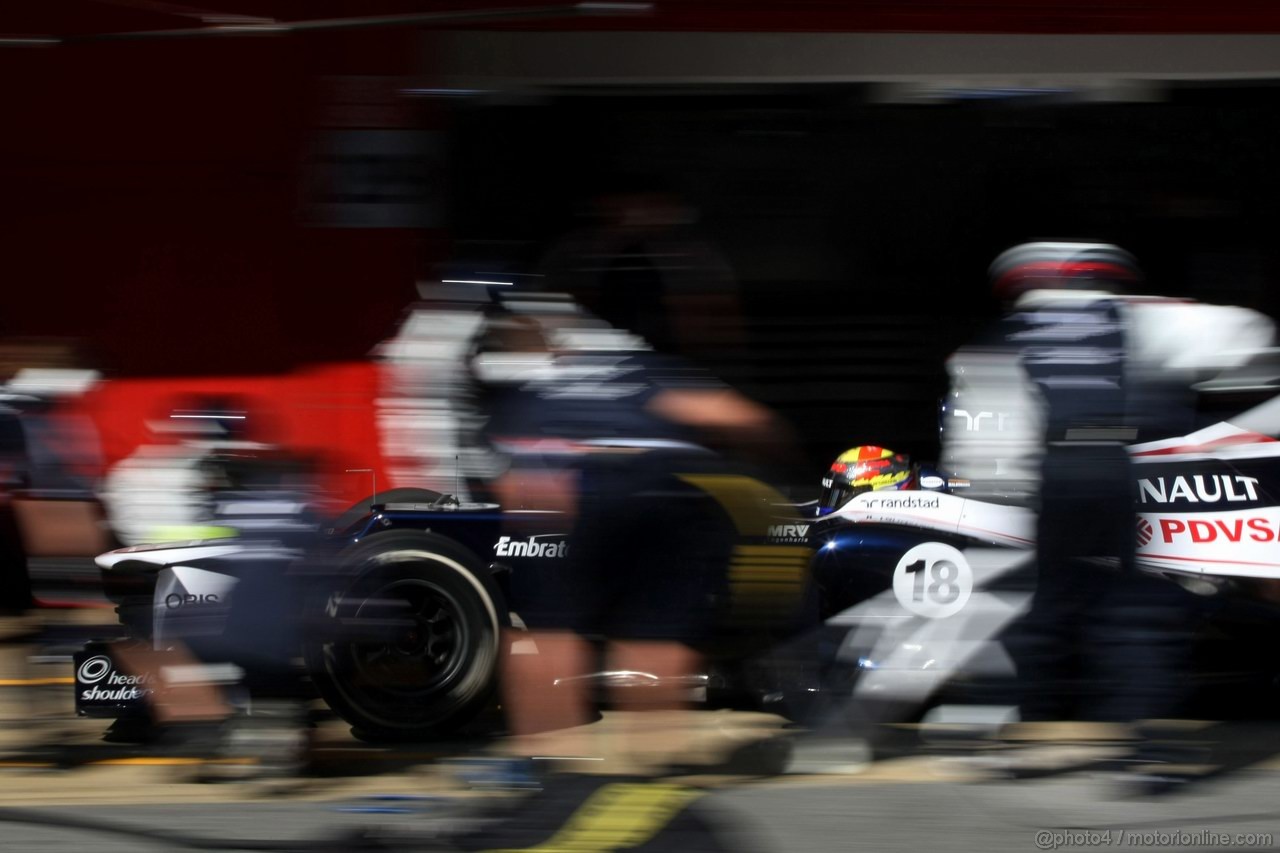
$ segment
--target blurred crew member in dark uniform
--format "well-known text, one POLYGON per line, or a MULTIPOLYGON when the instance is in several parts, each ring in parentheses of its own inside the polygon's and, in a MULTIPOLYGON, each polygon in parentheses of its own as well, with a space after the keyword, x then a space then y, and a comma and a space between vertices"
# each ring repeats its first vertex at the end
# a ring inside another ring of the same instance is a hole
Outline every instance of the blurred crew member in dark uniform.
MULTIPOLYGON (((616 707, 672 710, 685 707, 707 638, 730 604, 728 568, 742 514, 732 519, 724 511, 725 501, 770 509, 760 498, 765 487, 731 468, 712 448, 732 448, 767 434, 774 419, 764 410, 680 360, 652 352, 642 340, 591 317, 568 300, 543 293, 491 323, 488 338, 474 362, 478 379, 487 390, 488 437, 510 464, 493 489, 507 511, 558 510, 559 516, 540 515, 538 532, 546 534, 557 524, 568 545, 544 570, 512 574, 530 633, 519 637, 502 673, 512 732, 524 736, 586 723, 593 710, 592 689, 604 685, 616 707), (519 648, 530 640, 537 653, 519 648)), ((663 747, 671 747, 681 735, 673 731, 663 747)))
MULTIPOLYGON (((1043 401, 1045 426, 1036 538, 1038 577, 1029 624, 1033 662, 1021 711, 1027 720, 1061 718, 1073 652, 1082 651, 1099 694, 1091 705, 1094 717, 1124 721, 1145 716, 1170 698, 1168 685, 1139 703, 1122 697, 1133 692, 1121 683, 1122 673, 1136 663, 1123 643, 1108 650, 1096 627, 1129 610, 1129 598, 1149 584, 1135 575, 1135 524, 1132 492, 1134 479, 1126 446, 1138 437, 1128 413, 1130 390, 1126 370, 1128 334, 1122 313, 1111 292, 1138 279, 1137 263, 1124 251, 1109 245, 1037 243, 1016 247, 998 257, 991 269, 998 294, 1015 300, 1015 311, 1005 319, 1003 332, 1008 343, 1019 350, 1021 365, 1043 401)), ((1154 668, 1169 671, 1158 661, 1147 661, 1154 668)))
MULTIPOLYGON (((1129 253, 1109 244, 1040 242, 1019 245, 999 255, 990 269, 995 291, 1010 307, 1010 313, 972 351, 1001 353, 1026 386, 1025 410, 1012 413, 1019 424, 1036 424, 1041 433, 1038 487, 1031 496, 1039 508, 1036 532, 1037 585, 1029 614, 1011 648, 1019 669, 1022 719, 1032 721, 1074 717, 1119 722, 1172 715, 1179 707, 1189 613, 1180 587, 1137 573, 1133 467, 1126 447, 1138 439, 1145 395, 1133 366, 1132 310, 1120 293, 1141 279, 1137 264, 1129 253)), ((1018 468, 1018 461, 995 459, 985 491, 998 491, 999 473, 1018 468)), ((1031 430, 1013 430, 1025 446, 1010 448, 1028 458, 1031 430)), ((1020 487, 1027 481, 1018 475, 1009 479, 1020 487)))

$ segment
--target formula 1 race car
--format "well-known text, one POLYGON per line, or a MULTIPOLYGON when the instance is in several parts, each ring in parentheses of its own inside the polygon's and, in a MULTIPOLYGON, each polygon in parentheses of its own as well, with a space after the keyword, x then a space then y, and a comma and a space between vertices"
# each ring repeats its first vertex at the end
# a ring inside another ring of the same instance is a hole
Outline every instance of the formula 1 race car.
MULTIPOLYGON (((768 423, 752 404, 554 294, 494 294, 457 282, 432 288, 370 364, 320 366, 291 376, 108 382, 79 402, 103 438, 102 505, 121 548, 98 557, 106 595, 116 602, 125 639, 88 648, 76 663, 77 708, 83 715, 144 715, 161 686, 137 681, 194 659, 235 664, 250 695, 303 681, 367 739, 415 739, 465 725, 489 703, 510 629, 564 627, 564 609, 588 611, 580 633, 666 639, 672 632, 606 622, 631 601, 636 621, 692 613, 677 638, 697 646, 714 667, 691 688, 734 693, 739 664, 796 627, 804 612, 809 551, 804 542, 771 542, 769 529, 799 521, 781 496, 715 450, 717 425, 734 438, 768 423), (572 523, 525 487, 524 472, 572 471, 572 523), (301 497, 276 490, 277 481, 316 495, 315 513, 339 518, 321 525, 304 521, 301 497), (212 492, 261 475, 270 485, 211 501, 212 492), (746 413, 751 430, 725 425, 746 413), (514 469, 511 492, 496 482, 514 469), (295 473, 273 480, 272 465, 295 473), (522 506, 480 502, 498 496, 522 506)), ((600 684, 644 683, 648 673, 594 673, 600 684)))
MULTIPOLYGON (((555 525, 554 512, 502 511, 497 504, 469 503, 426 490, 398 489, 357 504, 308 547, 282 547, 278 536, 265 546, 262 536, 123 548, 98 557, 106 593, 116 603, 125 638, 91 645, 76 656, 76 707, 81 716, 145 718, 156 676, 125 664, 131 647, 162 657, 180 646, 204 661, 227 661, 239 668, 238 679, 252 694, 309 686, 365 740, 413 740, 465 726, 491 702, 508 629, 521 627, 520 610, 552 573, 564 570, 575 542, 555 525)), ((655 525, 678 523, 699 541, 680 551, 685 570, 707 574, 717 614, 715 635, 703 650, 714 660, 744 660, 797 628, 810 552, 802 545, 770 543, 769 528, 794 520, 771 489, 750 477, 722 474, 669 483, 661 498, 668 512, 636 516, 616 558, 616 571, 642 572, 655 525)), ((233 501, 239 512, 260 519, 274 501, 233 501)), ((643 673, 610 674, 596 673, 602 683, 645 678, 643 673)), ((690 686, 705 694, 710 676, 690 686)))

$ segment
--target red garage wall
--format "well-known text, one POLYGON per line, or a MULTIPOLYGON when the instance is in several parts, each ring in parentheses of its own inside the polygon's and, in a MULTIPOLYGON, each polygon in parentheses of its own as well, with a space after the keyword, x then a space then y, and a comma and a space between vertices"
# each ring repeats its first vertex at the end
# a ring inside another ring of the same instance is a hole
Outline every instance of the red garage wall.
POLYGON ((411 298, 415 272, 434 239, 403 230, 310 228, 300 224, 300 168, 323 106, 324 78, 334 74, 404 74, 416 46, 412 33, 382 31, 373 36, 328 36, 303 39, 178 40, 0 51, 0 103, 5 131, 0 137, 0 280, 4 283, 0 336, 53 336, 86 340, 93 365, 126 374, 276 371, 303 362, 359 356, 388 330, 400 307, 411 298))

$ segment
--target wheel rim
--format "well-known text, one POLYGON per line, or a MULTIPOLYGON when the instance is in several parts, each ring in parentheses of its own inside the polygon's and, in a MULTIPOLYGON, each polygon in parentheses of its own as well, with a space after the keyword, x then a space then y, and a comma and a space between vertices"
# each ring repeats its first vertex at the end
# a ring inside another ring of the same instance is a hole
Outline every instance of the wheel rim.
POLYGON ((421 579, 407 578, 388 581, 361 598, 353 617, 409 619, 412 625, 396 632, 386 641, 353 643, 345 650, 353 681, 349 686, 354 694, 383 701, 394 698, 398 702, 437 692, 455 678, 465 664, 469 633, 458 600, 438 585, 421 579))

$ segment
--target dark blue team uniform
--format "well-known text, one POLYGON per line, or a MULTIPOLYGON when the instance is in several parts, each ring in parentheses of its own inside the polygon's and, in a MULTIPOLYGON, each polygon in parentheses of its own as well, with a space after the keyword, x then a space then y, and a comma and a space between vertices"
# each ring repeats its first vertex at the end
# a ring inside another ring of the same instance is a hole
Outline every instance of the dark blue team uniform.
POLYGON ((1023 719, 1055 719, 1065 715, 1119 721, 1170 715, 1180 700, 1179 674, 1185 653, 1188 615, 1185 594, 1174 585, 1139 574, 1135 569, 1136 536, 1132 464, 1125 446, 1137 437, 1143 395, 1131 385, 1127 368, 1128 345, 1123 307, 1117 299, 1086 300, 1065 296, 1062 302, 1041 302, 1035 310, 1013 313, 998 327, 1005 344, 1016 353, 1042 398, 1046 423, 1037 530, 1037 587, 1031 610, 1012 646, 1021 674, 1023 719))
POLYGON ((680 360, 645 352, 604 352, 567 355, 537 378, 487 389, 485 406, 489 441, 508 452, 513 468, 571 472, 577 485, 578 513, 569 536, 567 560, 512 577, 513 594, 521 603, 521 616, 531 628, 564 628, 584 634, 629 639, 677 640, 695 645, 709 634, 728 597, 726 573, 733 544, 732 526, 714 501, 680 476, 725 471, 726 463, 696 443, 696 434, 652 412, 647 404, 665 389, 707 389, 719 387, 713 380, 680 360))

